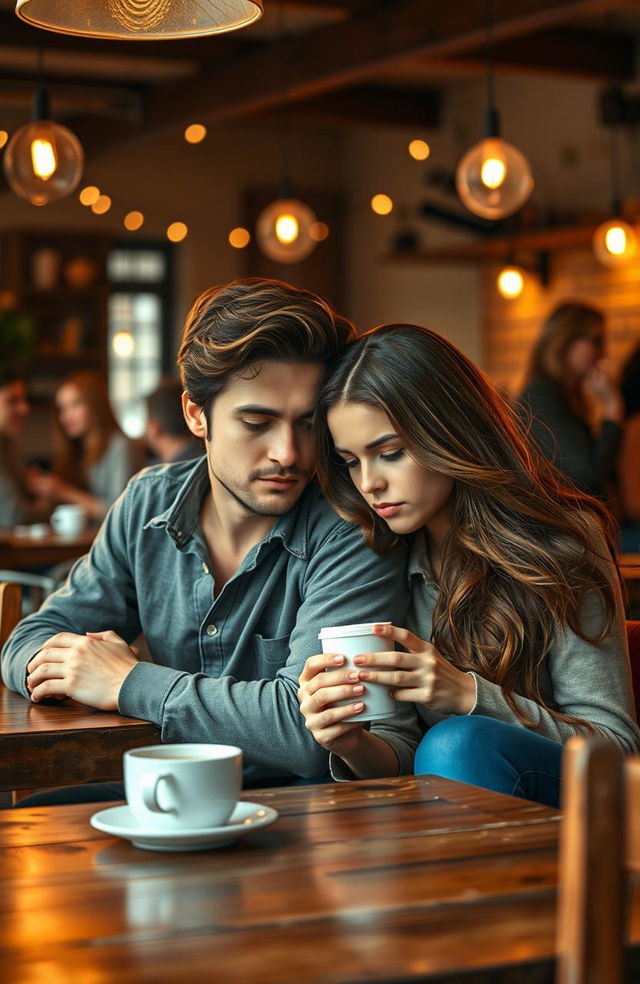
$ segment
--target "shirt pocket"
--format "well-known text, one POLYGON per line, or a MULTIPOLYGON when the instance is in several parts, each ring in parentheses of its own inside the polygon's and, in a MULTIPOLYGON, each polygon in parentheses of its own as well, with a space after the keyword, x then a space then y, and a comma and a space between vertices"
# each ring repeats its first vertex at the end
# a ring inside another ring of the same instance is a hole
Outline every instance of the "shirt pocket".
POLYGON ((277 671, 284 667, 289 657, 290 635, 275 639, 267 638, 255 633, 252 638, 252 643, 258 678, 267 679, 275 678, 277 671))

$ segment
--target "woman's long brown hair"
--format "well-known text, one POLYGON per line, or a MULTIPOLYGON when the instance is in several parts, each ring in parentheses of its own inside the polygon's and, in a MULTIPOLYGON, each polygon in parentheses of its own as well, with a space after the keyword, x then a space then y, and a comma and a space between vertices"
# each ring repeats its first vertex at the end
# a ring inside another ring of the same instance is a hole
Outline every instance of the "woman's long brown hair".
POLYGON ((603 504, 572 487, 529 443, 515 414, 488 378, 453 345, 429 329, 401 324, 375 327, 352 344, 330 374, 321 392, 314 424, 318 475, 323 491, 339 515, 361 526, 366 542, 381 553, 390 547, 388 526, 366 505, 334 447, 327 421, 327 410, 341 402, 364 404, 385 411, 412 458, 425 468, 454 478, 451 529, 444 544, 440 588, 433 619, 432 644, 456 666, 472 671, 501 686, 508 704, 525 726, 533 726, 515 704, 514 694, 533 699, 559 719, 592 728, 588 723, 557 712, 545 704, 540 689, 540 669, 556 632, 568 627, 583 639, 597 643, 609 633, 616 619, 617 572, 613 522, 603 504), (580 623, 580 608, 586 593, 596 591, 602 600, 603 622, 597 637, 589 637, 580 623))
POLYGON ((55 451, 53 466, 54 472, 77 487, 88 489, 89 469, 101 459, 113 435, 121 432, 109 402, 107 386, 103 378, 96 372, 84 371, 67 376, 58 387, 58 391, 67 386, 75 387, 88 408, 89 428, 85 436, 77 438, 69 438, 62 429, 57 413, 55 417, 54 444, 55 451))

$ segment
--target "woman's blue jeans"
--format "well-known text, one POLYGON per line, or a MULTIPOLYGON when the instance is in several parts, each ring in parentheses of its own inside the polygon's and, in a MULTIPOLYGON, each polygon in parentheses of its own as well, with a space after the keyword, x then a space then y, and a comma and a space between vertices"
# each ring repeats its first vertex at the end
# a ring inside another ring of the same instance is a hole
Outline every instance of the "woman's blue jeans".
POLYGON ((417 748, 414 765, 415 774, 430 774, 440 776, 555 807, 559 806, 562 744, 532 732, 524 727, 479 715, 449 717, 429 729, 417 748))

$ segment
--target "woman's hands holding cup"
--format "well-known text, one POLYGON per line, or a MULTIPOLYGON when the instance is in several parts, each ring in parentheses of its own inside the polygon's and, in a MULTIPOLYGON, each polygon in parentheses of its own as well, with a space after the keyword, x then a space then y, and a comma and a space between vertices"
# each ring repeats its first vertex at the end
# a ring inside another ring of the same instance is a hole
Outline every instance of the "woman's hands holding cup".
POLYGON ((323 653, 308 658, 299 679, 298 699, 307 728, 321 746, 342 758, 347 757, 356 750, 361 742, 364 731, 360 722, 349 722, 350 717, 363 711, 364 705, 363 700, 364 686, 359 679, 359 671, 344 667, 347 661, 343 655, 335 653, 323 653), (336 701, 349 700, 349 704, 334 706, 336 701))
POLYGON ((396 700, 426 705, 444 714, 468 714, 473 709, 476 699, 476 685, 473 676, 456 668, 437 651, 434 646, 418 637, 406 629, 388 625, 376 625, 373 630, 375 635, 385 637, 392 643, 399 643, 407 652, 394 650, 356 655, 352 660, 358 668, 358 676, 361 681, 381 684, 388 686, 396 700))

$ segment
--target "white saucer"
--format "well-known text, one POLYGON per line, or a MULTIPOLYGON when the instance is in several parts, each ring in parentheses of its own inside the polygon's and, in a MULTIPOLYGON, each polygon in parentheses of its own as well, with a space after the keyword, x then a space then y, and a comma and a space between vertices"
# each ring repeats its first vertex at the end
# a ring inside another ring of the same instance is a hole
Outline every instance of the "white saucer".
POLYGON ((240 837, 270 824, 277 819, 279 813, 270 807, 250 802, 239 802, 225 825, 220 827, 189 829, 174 832, 141 827, 130 811, 128 805, 113 807, 100 811, 92 816, 90 821, 92 826, 101 831, 130 840, 134 846, 144 849, 160 851, 195 851, 224 846, 232 843, 240 837))

